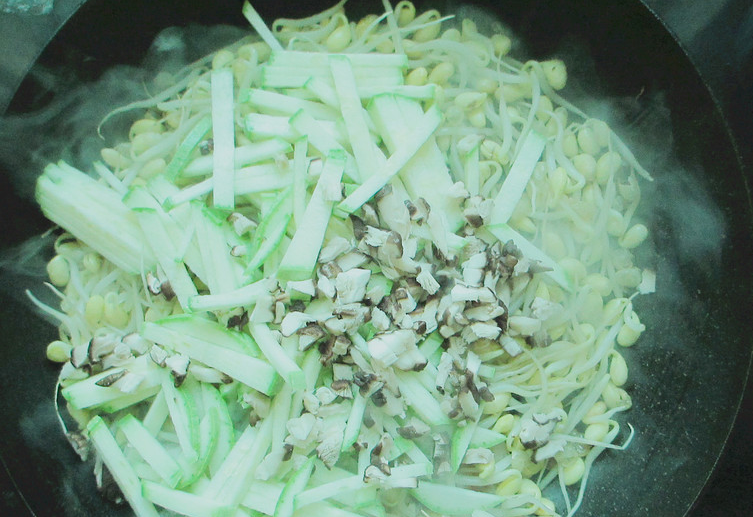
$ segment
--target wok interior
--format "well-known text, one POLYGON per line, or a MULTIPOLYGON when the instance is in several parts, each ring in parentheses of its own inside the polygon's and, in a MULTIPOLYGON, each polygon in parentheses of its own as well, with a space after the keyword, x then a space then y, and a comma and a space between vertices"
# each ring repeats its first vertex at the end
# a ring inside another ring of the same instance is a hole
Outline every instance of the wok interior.
MULTIPOLYGON (((498 7, 498 15, 522 40, 526 58, 563 55, 574 83, 563 93, 576 103, 587 97, 607 99, 614 110, 608 118, 656 179, 652 184, 643 184, 648 209, 641 215, 649 226, 656 254, 644 259, 658 271, 657 294, 636 299, 635 305, 649 329, 634 348, 623 351, 632 372, 628 387, 635 405, 621 420, 635 426, 636 436, 627 452, 605 453, 595 464, 580 515, 683 515, 699 492, 718 457, 735 416, 750 359, 752 319, 745 314, 752 279, 744 257, 751 256, 751 210, 744 179, 726 127, 694 68, 659 21, 639 2, 508 0, 498 7)), ((0 280, 4 301, 0 309, 0 327, 5 333, 5 359, 0 370, 0 380, 7 390, 1 399, 0 454, 20 491, 37 516, 127 515, 130 511, 104 503, 95 489, 90 467, 80 462, 61 435, 51 402, 57 368, 44 359, 44 345, 56 336, 54 327, 43 323, 22 298, 30 279, 2 272, 0 280)), ((49 67, 76 66, 84 76, 94 78, 113 64, 138 63, 160 28, 194 22, 244 25, 239 2, 133 1, 116 3, 92 0, 63 28, 39 61, 49 67)), ((3 185, 4 205, 13 207, 6 219, 3 249, 43 231, 48 227, 31 200, 15 195, 12 185, 3 185)), ((329 6, 328 2, 311 3, 303 13, 290 2, 256 1, 255 6, 268 22, 279 16, 301 17, 329 6)), ((21 113, 46 100, 39 80, 28 80, 13 103, 12 112, 21 113)), ((378 2, 352 2, 347 8, 350 17, 382 9, 378 2)), ((451 11, 452 3, 433 3, 442 13, 451 11)), ((498 2, 475 3, 487 9, 498 2)))

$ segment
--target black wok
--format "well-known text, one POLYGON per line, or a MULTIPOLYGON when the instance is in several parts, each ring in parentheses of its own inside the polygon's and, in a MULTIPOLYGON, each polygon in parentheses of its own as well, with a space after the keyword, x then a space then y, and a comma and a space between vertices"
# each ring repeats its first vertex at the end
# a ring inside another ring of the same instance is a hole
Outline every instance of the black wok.
MULTIPOLYGON (((749 1, 691 2, 648 2, 682 39, 684 48, 649 7, 635 0, 511 0, 476 4, 497 7, 498 15, 520 35, 529 55, 540 58, 561 53, 568 62, 573 80, 570 97, 594 96, 608 99, 615 109, 611 119, 657 180, 645 189, 654 209, 645 214, 657 253, 649 259, 658 270, 658 293, 635 302, 649 328, 637 346, 624 352, 633 372, 629 387, 635 407, 622 418, 636 427, 636 436, 627 452, 603 454, 590 479, 587 495, 579 516, 683 516, 689 511, 715 467, 737 415, 751 360, 753 321, 749 312, 753 280, 749 261, 753 251, 749 178, 742 166, 750 150, 737 148, 750 134, 750 114, 740 102, 745 91, 735 80, 749 72, 750 44, 744 40, 749 1)), ((22 272, 10 273, 0 270, 0 330, 2 337, 0 416, 0 515, 77 516, 128 515, 127 511, 104 502, 95 489, 89 466, 80 463, 59 431, 51 400, 57 370, 44 359, 44 345, 55 337, 55 330, 31 311, 21 292, 31 281, 22 272)), ((239 2, 226 0, 216 2, 131 0, 127 2, 58 0, 51 15, 0 15, 0 108, 15 118, 51 103, 74 69, 79 79, 92 80, 115 63, 137 64, 160 29, 190 23, 244 25, 239 2), (34 61, 36 68, 14 92, 34 61)), ((45 230, 48 226, 29 196, 29 182, 42 158, 31 156, 23 144, 33 140, 32 132, 8 136, 0 119, 0 253, 4 260, 12 247, 45 230)), ((725 492, 745 472, 745 458, 752 459, 750 441, 738 430, 706 496, 690 515, 748 515, 752 498, 741 491, 725 492)), ((311 13, 329 4, 321 2, 276 2, 260 0, 254 3, 265 19, 311 13)), ((379 2, 350 1, 350 12, 380 10, 379 2)), ((739 418, 750 426, 749 403, 739 418)))

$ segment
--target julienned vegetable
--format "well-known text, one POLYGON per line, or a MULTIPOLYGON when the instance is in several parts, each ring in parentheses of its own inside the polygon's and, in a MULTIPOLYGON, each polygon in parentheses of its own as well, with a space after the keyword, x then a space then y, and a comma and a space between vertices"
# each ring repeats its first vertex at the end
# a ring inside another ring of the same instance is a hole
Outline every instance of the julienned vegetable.
POLYGON ((621 427, 615 415, 629 408, 628 365, 616 346, 632 346, 645 329, 630 300, 654 289, 655 274, 635 266, 632 251, 648 237, 647 227, 633 220, 640 198, 637 176, 650 177, 605 122, 588 118, 558 95, 568 77, 561 60, 520 63, 509 57, 510 37, 504 33, 481 35, 471 20, 452 21, 433 10, 419 14, 407 0, 353 23, 346 18, 342 3, 303 20, 278 20, 269 29, 248 2, 242 11, 261 38, 244 40, 177 74, 176 86, 153 99, 114 112, 145 108, 131 128, 130 140, 102 150, 103 162, 91 165, 99 180, 65 163, 50 164, 37 182, 37 198, 45 215, 64 230, 47 269, 61 309, 34 302, 60 323, 60 339, 48 345, 48 358, 62 363, 60 393, 81 429, 66 433, 81 454, 87 439, 138 516, 158 515, 158 507, 189 516, 253 516, 573 515, 582 501, 591 466, 603 449, 625 449, 633 432, 615 446, 621 427))

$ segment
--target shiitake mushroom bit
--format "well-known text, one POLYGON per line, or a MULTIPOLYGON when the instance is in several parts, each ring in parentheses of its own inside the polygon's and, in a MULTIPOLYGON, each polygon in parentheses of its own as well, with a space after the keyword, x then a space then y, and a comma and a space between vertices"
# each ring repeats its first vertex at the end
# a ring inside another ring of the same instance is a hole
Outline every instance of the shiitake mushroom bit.
POLYGON ((603 448, 619 449, 616 413, 629 409, 628 364, 614 345, 633 346, 645 328, 632 306, 633 295, 654 291, 655 274, 634 264, 633 250, 647 240, 648 228, 632 220, 640 199, 638 177, 651 178, 605 122, 588 117, 560 97, 568 76, 562 60, 519 62, 509 57, 511 38, 503 29, 484 36, 470 19, 452 20, 433 10, 420 13, 405 0, 350 24, 342 3, 304 20, 277 20, 269 30, 248 2, 242 11, 262 38, 242 40, 174 76, 175 86, 140 106, 147 111, 131 128, 130 140, 102 151, 101 182, 62 162, 50 165, 38 182, 37 197, 45 214, 65 230, 47 267, 51 286, 61 299, 60 310, 33 301, 60 323, 60 338, 48 344, 47 357, 62 364, 60 390, 82 431, 66 434, 83 458, 93 444, 104 492, 127 501, 139 515, 156 515, 155 504, 190 516, 193 504, 209 514, 247 510, 282 517, 328 514, 334 504, 405 516, 416 505, 442 515, 473 511, 550 515, 554 505, 540 492, 559 475, 562 487, 579 483, 603 448))

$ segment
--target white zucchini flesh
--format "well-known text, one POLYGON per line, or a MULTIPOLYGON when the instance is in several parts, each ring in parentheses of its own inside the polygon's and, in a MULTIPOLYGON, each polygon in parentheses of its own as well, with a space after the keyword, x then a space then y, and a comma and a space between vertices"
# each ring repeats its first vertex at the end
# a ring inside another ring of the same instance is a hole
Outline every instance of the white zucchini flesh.
MULTIPOLYGON (((215 499, 228 502, 233 505, 239 505, 244 498, 247 487, 253 483, 253 474, 266 455, 271 445, 271 432, 272 428, 271 421, 265 420, 257 425, 257 432, 250 446, 242 448, 239 452, 243 453, 237 462, 233 461, 229 464, 229 469, 220 468, 219 472, 211 479, 206 491, 203 495, 215 499)), ((228 458, 232 455, 232 451, 228 458)))
POLYGON ((408 67, 408 57, 404 54, 357 53, 345 54, 299 51, 287 50, 276 50, 271 52, 268 63, 275 66, 300 67, 320 67, 325 68, 329 66, 329 57, 344 56, 356 63, 361 67, 367 68, 374 67, 392 67, 401 69, 408 67))
POLYGON ((222 372, 244 384, 266 394, 271 394, 277 383, 275 370, 266 362, 246 354, 222 347, 216 344, 184 334, 177 333, 153 323, 146 323, 142 330, 142 336, 163 345, 222 372))
POLYGON ((269 362, 286 382, 293 388, 297 390, 305 388, 306 385, 305 376, 301 369, 282 347, 268 325, 263 323, 249 325, 250 333, 269 362))
POLYGON ((531 129, 527 134, 513 163, 493 202, 494 206, 490 219, 491 223, 495 225, 507 223, 525 190, 529 182, 534 169, 539 160, 546 145, 546 139, 531 129))
POLYGON ((298 110, 303 110, 318 120, 335 121, 339 119, 340 115, 339 111, 319 102, 299 98, 271 91, 260 89, 250 89, 245 95, 243 101, 267 114, 293 116, 298 110))
POLYGON ((348 419, 345 428, 343 442, 341 449, 344 452, 350 448, 357 440, 360 433, 361 427, 367 404, 367 399, 356 390, 348 419))
MULTIPOLYGON (((291 148, 290 144, 285 140, 278 138, 271 138, 271 139, 248 144, 235 148, 234 153, 234 166, 236 169, 263 162, 289 152, 291 148)), ((195 158, 192 162, 187 165, 183 172, 183 177, 191 178, 189 177, 205 176, 212 173, 214 168, 214 155, 208 155, 195 158)))
POLYGON ((169 412, 165 398, 163 393, 160 391, 152 400, 148 410, 141 423, 154 437, 159 433, 167 419, 169 412))
MULTIPOLYGON (((264 163, 241 168, 235 172, 233 189, 236 196, 280 190, 290 185, 290 174, 280 170, 275 164, 264 163)), ((182 204, 202 197, 211 192, 213 188, 213 178, 208 178, 184 188, 168 196, 163 203, 165 209, 171 211, 182 204)))
POLYGON ((144 234, 145 238, 165 275, 183 310, 189 311, 188 300, 199 293, 190 277, 184 263, 181 259, 177 250, 173 245, 164 224, 164 220, 156 210, 141 208, 134 211, 144 234))
MULTIPOLYGON (((411 159, 400 172, 400 177, 413 202, 422 196, 436 212, 442 214, 448 232, 453 233, 464 224, 459 202, 447 196, 453 185, 447 165, 434 137, 430 137, 414 154, 411 159)), ((380 95, 373 98, 369 105, 368 109, 380 135, 391 152, 395 153, 403 141, 416 131, 418 122, 423 113, 421 106, 416 100, 395 95, 380 95)))
POLYGON ((327 482, 300 492, 296 497, 296 504, 299 508, 321 501, 332 498, 341 493, 360 489, 366 486, 363 480, 363 475, 358 474, 354 474, 333 481, 327 482))
POLYGON ((334 85, 322 77, 310 77, 306 82, 302 88, 324 104, 331 107, 336 110, 340 110, 340 103, 334 85))
POLYGON ((437 107, 433 106, 426 112, 421 115, 410 133, 405 135, 402 142, 388 159, 380 173, 372 176, 366 180, 350 195, 338 205, 338 210, 349 214, 354 212, 369 200, 395 176, 399 173, 433 134, 441 122, 442 116, 437 107))
POLYGON ((335 185, 339 185, 343 174, 345 163, 345 155, 332 153, 327 158, 317 184, 304 212, 302 223, 297 227, 296 232, 281 261, 277 273, 277 278, 291 280, 303 280, 311 278, 324 238, 331 215, 334 202, 325 199, 326 192, 331 191, 335 185))
POLYGON ((451 465, 453 472, 457 472, 467 451, 477 428, 477 424, 472 421, 467 421, 467 424, 463 427, 456 428, 453 434, 451 442, 451 465))
POLYGON ((179 482, 182 476, 181 468, 164 447, 135 416, 128 414, 118 421, 118 426, 130 444, 139 454, 155 471, 170 488, 175 488, 179 482))
POLYGON ((282 491, 274 513, 274 517, 292 517, 296 507, 296 496, 303 491, 307 484, 314 466, 314 459, 312 456, 294 473, 285 486, 282 491))
MULTIPOLYGON (((290 124, 290 117, 282 115, 272 115, 257 113, 249 113, 244 119, 244 125, 246 130, 251 136, 251 138, 259 138, 263 139, 278 138, 293 143, 300 138, 298 132, 296 132, 290 124)), ((345 137, 338 128, 338 124, 334 121, 319 119, 317 121, 323 130, 333 138, 341 145, 345 143, 345 137)))
POLYGON ((162 383, 162 389, 168 406, 170 418, 173 424, 183 456, 189 464, 195 462, 199 459, 199 419, 195 401, 186 389, 176 388, 172 379, 165 379, 162 383))
POLYGON ((140 356, 119 367, 109 369, 63 388, 60 393, 75 409, 84 409, 97 406, 107 410, 117 408, 126 407, 146 399, 158 392, 160 384, 165 372, 145 356, 140 356), (131 393, 125 393, 116 386, 101 386, 96 383, 111 375, 116 374, 124 370, 143 376, 143 380, 137 390, 131 393))
POLYGON ((293 216, 296 228, 302 224, 306 205, 308 201, 307 190, 307 174, 310 162, 307 157, 308 147, 308 141, 307 137, 302 137, 294 142, 293 167, 294 171, 293 188, 293 216))
POLYGON ((411 490, 411 494, 421 503, 431 510, 444 515, 461 516, 468 515, 476 510, 489 509, 498 506, 504 502, 504 498, 496 495, 447 485, 442 485, 420 480, 418 488, 411 490))
POLYGON ((267 279, 263 279, 233 290, 220 294, 198 295, 189 298, 188 303, 188 307, 191 312, 196 312, 226 310, 238 307, 249 307, 254 306, 259 298, 269 294, 274 287, 274 282, 267 279))
POLYGON ((366 179, 376 174, 374 148, 370 137, 365 115, 357 89, 356 80, 351 59, 356 59, 343 56, 330 56, 329 63, 334 81, 341 111, 346 127, 350 143, 359 171, 360 179, 366 179))
POLYGON ((46 217, 72 234, 117 266, 130 273, 139 274, 143 267, 149 268, 157 262, 148 247, 144 245, 141 230, 134 216, 116 192, 76 169, 63 162, 47 166, 37 181, 35 195, 37 201, 46 217))
POLYGON ((265 263, 267 259, 280 245, 286 233, 293 214, 292 188, 288 188, 280 193, 272 206, 264 216, 255 231, 251 247, 252 254, 245 270, 245 275, 249 276, 265 263))
POLYGON ((290 124, 300 137, 307 137, 309 145, 318 151, 324 156, 328 156, 333 153, 343 154, 346 160, 345 169, 346 174, 356 182, 360 181, 361 177, 354 158, 334 137, 327 133, 317 120, 304 110, 299 110, 290 119, 290 124))
POLYGON ((267 422, 262 422, 255 427, 248 425, 243 431, 213 475, 209 480, 196 487, 195 492, 205 498, 222 502, 227 505, 237 507, 245 497, 247 489, 253 484, 253 473, 269 450, 271 436, 270 431, 271 427, 267 422))
POLYGON ((114 437, 101 417, 95 415, 86 426, 91 441, 105 465, 112 475, 137 517, 161 517, 152 503, 143 496, 141 484, 137 475, 133 468, 118 445, 114 437))
POLYGON ((213 152, 213 201, 215 207, 231 211, 235 205, 234 183, 235 165, 235 139, 234 100, 233 85, 234 79, 232 70, 228 68, 224 68, 211 71, 210 76, 211 85, 213 152))
POLYGON ((449 418, 442 409, 438 401, 421 383, 417 376, 416 372, 404 372, 396 372, 401 392, 410 406, 423 420, 431 425, 446 425, 451 422, 449 418))
POLYGON ((233 422, 226 402, 218 390, 212 386, 204 383, 201 385, 203 394, 203 404, 205 408, 213 408, 217 410, 217 415, 218 425, 216 442, 210 457, 208 458, 207 467, 210 476, 214 476, 231 449, 234 442, 235 434, 233 422))
POLYGON ((235 510, 233 506, 223 504, 205 497, 185 491, 172 489, 151 481, 144 480, 142 483, 144 497, 157 505, 166 509, 188 517, 233 517, 235 510))
POLYGON ((201 316, 186 314, 179 314, 166 317, 152 324, 174 332, 184 337, 200 340, 243 354, 258 357, 258 351, 252 339, 248 334, 227 328, 221 324, 201 316))
MULTIPOLYGON (((219 294, 233 291, 239 287, 242 270, 242 266, 230 253, 231 248, 228 242, 226 231, 230 229, 223 226, 226 221, 218 221, 203 203, 195 202, 190 206, 193 211, 192 221, 196 230, 195 236, 207 277, 207 286, 211 294, 219 294)), ((194 297, 199 293, 193 293, 194 297)))
POLYGON ((285 484, 278 482, 256 480, 248 486, 245 496, 241 504, 245 507, 265 515, 272 516, 285 484))

